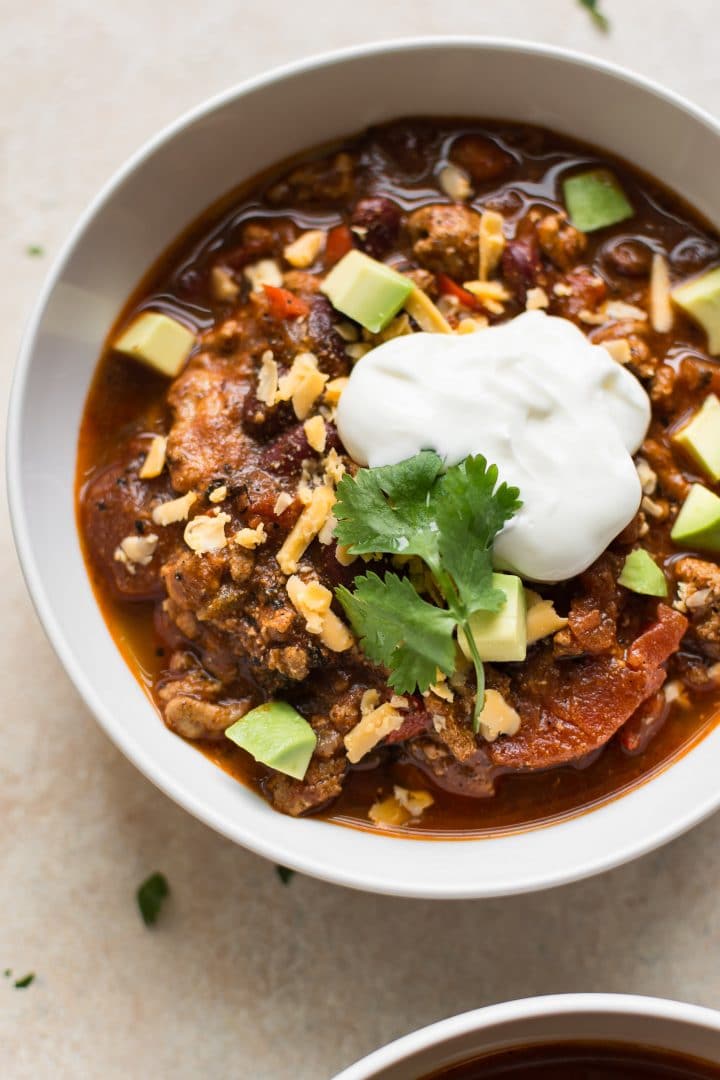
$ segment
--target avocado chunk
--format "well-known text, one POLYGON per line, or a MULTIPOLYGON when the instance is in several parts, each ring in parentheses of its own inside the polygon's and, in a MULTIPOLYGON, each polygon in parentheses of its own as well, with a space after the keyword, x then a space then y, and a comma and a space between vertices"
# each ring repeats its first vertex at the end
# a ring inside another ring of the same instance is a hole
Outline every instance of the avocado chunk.
POLYGON ((671 530, 671 539, 679 546, 685 546, 713 552, 720 552, 720 498, 701 484, 693 484, 671 530))
POLYGON ((634 549, 627 557, 618 580, 619 584, 636 593, 645 595, 663 597, 667 596, 667 584, 664 573, 651 556, 644 548, 634 549))
POLYGON ((383 264, 354 249, 346 254, 329 273, 321 286, 321 290, 337 310, 359 323, 372 333, 377 333, 386 327, 403 306, 415 286, 412 281, 383 264))
POLYGON ((248 753, 257 761, 298 780, 303 780, 318 739, 310 724, 291 706, 284 702, 272 701, 256 707, 225 730, 225 735, 248 753))
POLYGON ((673 301, 702 327, 706 331, 709 352, 714 355, 720 354, 720 267, 686 282, 674 289, 671 295, 673 301))
POLYGON ((672 436, 673 441, 683 448, 706 474, 714 481, 720 480, 720 401, 715 394, 711 394, 705 400, 702 406, 687 425, 672 436))
MULTIPOLYGON (((521 579, 513 574, 493 573, 491 583, 505 594, 505 603, 498 612, 476 612, 468 619, 472 636, 480 657, 484 661, 504 662, 525 660, 527 650, 526 607, 525 594, 521 579)), ((465 657, 472 658, 464 632, 459 630, 458 641, 465 657)))
POLYGON ((164 375, 173 378, 178 375, 185 363, 195 342, 195 334, 175 319, 161 313, 146 311, 137 316, 113 344, 115 350, 135 358, 164 375))
POLYGON ((564 199, 571 222, 578 229, 584 232, 589 232, 615 224, 634 215, 634 210, 617 179, 610 170, 599 168, 567 178, 563 184, 564 199))

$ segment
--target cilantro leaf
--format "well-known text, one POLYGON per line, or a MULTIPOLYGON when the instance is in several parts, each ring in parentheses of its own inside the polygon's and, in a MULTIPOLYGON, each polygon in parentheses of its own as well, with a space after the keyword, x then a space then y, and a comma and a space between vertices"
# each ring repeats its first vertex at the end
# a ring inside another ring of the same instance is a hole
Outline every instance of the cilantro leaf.
POLYGON ((14 983, 14 987, 22 989, 29 987, 33 983, 35 979, 35 973, 30 973, 18 979, 14 983))
POLYGON ((295 871, 284 866, 280 865, 276 865, 275 868, 277 874, 281 882, 286 886, 290 883, 295 874, 295 871))
POLYGON ((355 477, 344 476, 338 486, 334 513, 338 521, 334 536, 354 554, 378 552, 419 556, 434 563, 437 556, 437 534, 434 521, 432 498, 433 487, 443 465, 441 458, 433 451, 424 451, 396 465, 360 470, 355 477))
POLYGON ((610 21, 601 11, 599 7, 600 0, 579 0, 580 5, 588 11, 593 21, 598 28, 604 32, 608 32, 610 28, 610 21))
POLYGON ((156 872, 146 879, 137 891, 137 903, 145 925, 149 926, 155 924, 163 904, 169 893, 169 886, 164 874, 156 872))
POLYGON ((389 573, 382 580, 375 572, 355 578, 353 594, 343 586, 336 589, 336 594, 361 642, 362 647, 370 659, 390 669, 389 683, 398 693, 412 692, 418 687, 422 692, 436 681, 438 668, 449 676, 455 668, 454 619, 450 612, 427 602, 420 597, 408 579, 389 573))
POLYGON ((478 610, 498 611, 505 602, 504 592, 492 587, 492 547, 495 536, 520 507, 519 490, 504 483, 497 486, 498 472, 496 465, 488 466, 483 455, 475 455, 448 470, 439 482, 435 505, 439 550, 443 568, 450 573, 468 615, 478 610))
POLYGON ((35 244, 29 244, 26 248, 26 255, 33 257, 39 257, 44 255, 44 249, 41 245, 35 244))

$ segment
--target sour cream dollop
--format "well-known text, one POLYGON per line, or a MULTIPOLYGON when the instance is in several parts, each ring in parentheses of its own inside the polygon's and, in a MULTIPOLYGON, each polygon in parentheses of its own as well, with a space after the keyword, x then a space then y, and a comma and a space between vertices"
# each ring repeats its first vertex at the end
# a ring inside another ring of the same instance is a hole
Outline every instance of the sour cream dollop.
POLYGON ((394 339, 372 350, 355 367, 336 412, 339 433, 349 453, 359 464, 374 467, 397 463, 425 449, 434 449, 450 466, 477 452, 498 466, 500 479, 518 487, 524 505, 498 536, 494 549, 496 565, 532 580, 550 582, 565 580, 585 570, 634 517, 641 500, 640 482, 631 455, 642 445, 650 420, 650 402, 638 379, 613 360, 602 346, 593 345, 572 322, 532 310, 498 326, 465 335, 419 333, 394 339))

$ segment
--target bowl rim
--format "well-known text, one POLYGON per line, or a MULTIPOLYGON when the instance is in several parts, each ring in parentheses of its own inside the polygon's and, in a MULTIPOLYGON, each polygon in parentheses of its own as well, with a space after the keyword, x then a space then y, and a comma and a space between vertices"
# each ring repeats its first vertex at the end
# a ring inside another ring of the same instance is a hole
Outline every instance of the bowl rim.
POLYGON ((204 824, 259 855, 313 877, 360 890, 422 899, 463 899, 516 894, 554 887, 601 873, 640 856, 677 837, 713 813, 720 804, 720 790, 661 828, 638 840, 619 844, 610 854, 599 856, 589 853, 584 860, 522 881, 488 886, 480 880, 472 886, 438 880, 431 885, 407 883, 400 875, 391 881, 332 864, 320 854, 296 855, 290 839, 281 844, 245 827, 241 821, 229 822, 223 815, 186 790, 184 783, 130 738, 110 708, 91 685, 80 663, 76 662, 59 617, 49 600, 30 541, 30 529, 22 494, 20 442, 23 407, 35 344, 49 300, 86 228, 129 176, 147 159, 186 128, 245 95, 291 77, 347 61, 373 56, 412 51, 474 48, 545 58, 591 69, 638 88, 684 112, 720 138, 720 125, 710 113, 655 81, 608 61, 571 49, 510 38, 478 35, 437 35, 389 39, 325 51, 278 66, 217 93, 170 122, 144 142, 105 182, 80 216, 51 265, 28 319, 18 353, 10 390, 6 434, 6 477, 12 531, 22 573, 36 612, 47 637, 77 691, 107 736, 152 783, 204 824))
POLYGON ((403 1063, 409 1056, 428 1050, 450 1040, 495 1026, 523 1020, 571 1015, 616 1015, 684 1022, 698 1027, 720 1032, 720 1012, 708 1007, 676 1000, 643 995, 606 993, 561 993, 511 1000, 489 1005, 440 1020, 405 1035, 377 1049, 337 1074, 333 1080, 374 1080, 379 1070, 403 1063))

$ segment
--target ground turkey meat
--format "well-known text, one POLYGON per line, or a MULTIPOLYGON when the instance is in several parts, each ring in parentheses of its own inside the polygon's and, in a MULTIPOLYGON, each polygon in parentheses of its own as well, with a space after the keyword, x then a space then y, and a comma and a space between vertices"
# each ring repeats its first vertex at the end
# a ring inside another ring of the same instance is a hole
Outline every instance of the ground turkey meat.
POLYGON ((673 566, 673 571, 678 583, 678 607, 688 615, 692 631, 703 651, 714 658, 720 658, 720 566, 697 558, 686 557, 677 561, 673 566))
POLYGON ((462 205, 430 205, 417 210, 410 214, 407 220, 407 226, 415 257, 422 266, 434 272, 443 272, 459 282, 476 279, 478 274, 478 252, 479 216, 476 212, 462 205))

